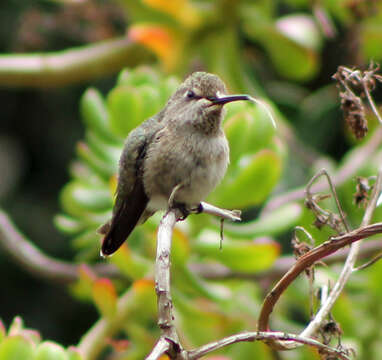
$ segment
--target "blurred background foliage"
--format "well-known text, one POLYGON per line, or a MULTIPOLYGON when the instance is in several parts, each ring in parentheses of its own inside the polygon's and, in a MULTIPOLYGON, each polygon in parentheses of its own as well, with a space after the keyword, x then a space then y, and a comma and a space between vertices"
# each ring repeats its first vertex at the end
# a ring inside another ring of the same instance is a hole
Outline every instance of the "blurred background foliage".
MULTIPOLYGON (((291 256, 290 238, 294 225, 304 226, 319 244, 332 234, 331 230, 313 228, 314 216, 303 207, 303 196, 287 199, 288 191, 303 186, 316 171, 323 167, 340 177, 339 194, 350 222, 358 227, 364 209, 354 205, 355 177, 375 175, 381 161, 381 150, 368 144, 378 143, 377 123, 371 112, 367 112, 370 131, 363 141, 356 141, 342 120, 337 89, 331 78, 339 65, 367 67, 370 59, 380 63, 382 56, 382 5, 379 1, 343 0, 222 0, 218 1, 108 0, 3 0, 0 7, 0 99, 2 107, 0 143, 0 198, 2 206, 18 226, 39 248, 53 256, 80 264, 99 262, 99 238, 95 229, 110 217, 118 160, 123 141, 129 131, 161 108, 182 79, 193 70, 204 70, 221 75, 232 93, 247 93, 264 99, 275 115, 278 126, 275 130, 264 110, 251 104, 233 103, 228 106, 224 127, 231 146, 231 163, 225 179, 208 200, 215 205, 244 210, 244 224, 226 224, 223 251, 219 250, 219 221, 207 215, 190 216, 174 233, 172 279, 176 321, 182 340, 187 347, 194 347, 241 330, 254 329, 262 300, 275 278, 269 275, 280 260, 291 256), (43 68, 35 73, 28 68, 27 53, 71 56, 72 47, 82 48, 120 37, 126 38, 126 53, 132 56, 120 66, 110 67, 101 62, 80 68, 77 79, 68 76, 66 85, 54 84, 55 72, 43 68), (3 65, 11 56, 18 56, 16 70, 3 65), (86 73, 93 65, 100 77, 86 73), (50 79, 50 88, 44 87, 46 77, 50 79), (370 150, 361 154, 362 146, 370 150)), ((92 326, 100 316, 109 323, 108 346, 99 344, 87 352, 88 358, 141 359, 152 347, 159 334, 156 325, 156 300, 152 281, 155 252, 155 235, 160 214, 135 230, 128 242, 109 260, 121 274, 116 280, 99 277, 86 265, 78 269, 78 281, 66 287, 54 282, 44 282, 14 263, 7 254, 0 252, 3 291, 0 296, 1 318, 6 325, 0 329, 0 360, 14 358, 59 359, 77 359, 87 343, 92 326), (19 313, 29 328, 23 326, 19 313), (78 349, 67 347, 78 344, 78 349)), ((377 358, 381 351, 380 323, 382 319, 380 276, 381 264, 354 275, 336 305, 333 314, 343 329, 342 342, 355 348, 358 359, 377 358)), ((298 332, 309 319, 308 282, 302 275, 286 293, 275 312, 272 325, 275 330, 298 332)), ((220 359, 271 359, 318 359, 316 352, 307 348, 277 354, 259 342, 233 345, 221 352, 220 359)), ((316 275, 317 287, 337 278, 341 262, 328 267, 318 267, 316 275)), ((380 221, 382 209, 375 212, 375 220, 380 221)), ((329 199, 325 205, 335 208, 329 199)), ((377 104, 381 94, 375 92, 377 104)))

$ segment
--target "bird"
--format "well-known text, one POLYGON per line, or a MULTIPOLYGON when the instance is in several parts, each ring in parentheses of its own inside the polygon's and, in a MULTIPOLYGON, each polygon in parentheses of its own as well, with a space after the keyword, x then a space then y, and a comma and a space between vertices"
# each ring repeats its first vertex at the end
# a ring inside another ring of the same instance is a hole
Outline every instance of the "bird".
POLYGON ((98 232, 103 235, 101 253, 103 257, 113 254, 124 242, 136 226, 143 223, 157 211, 178 207, 186 218, 191 208, 201 210, 200 204, 219 183, 225 175, 229 162, 229 146, 222 127, 222 122, 225 115, 224 105, 232 101, 249 100, 249 95, 227 95, 226 86, 218 76, 207 72, 194 72, 180 85, 161 111, 147 120, 130 132, 124 144, 119 163, 117 190, 111 220, 99 228, 98 232))

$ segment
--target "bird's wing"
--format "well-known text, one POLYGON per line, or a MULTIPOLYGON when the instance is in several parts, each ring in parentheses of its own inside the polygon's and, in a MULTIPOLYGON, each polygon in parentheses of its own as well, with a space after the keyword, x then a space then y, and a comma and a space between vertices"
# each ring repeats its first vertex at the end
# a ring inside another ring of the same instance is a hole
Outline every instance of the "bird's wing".
POLYGON ((103 256, 110 255, 116 251, 123 243, 137 224, 148 203, 149 199, 145 192, 143 182, 143 164, 147 149, 155 134, 162 126, 155 117, 148 120, 139 127, 132 131, 126 140, 122 154, 120 159, 118 181, 115 204, 113 210, 113 215, 109 226, 108 224, 100 228, 105 234, 103 239, 101 252, 103 256))

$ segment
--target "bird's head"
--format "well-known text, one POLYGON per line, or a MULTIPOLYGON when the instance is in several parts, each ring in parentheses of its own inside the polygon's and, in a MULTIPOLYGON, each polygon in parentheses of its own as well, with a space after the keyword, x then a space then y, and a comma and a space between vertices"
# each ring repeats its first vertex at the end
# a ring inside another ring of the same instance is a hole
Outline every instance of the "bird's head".
POLYGON ((204 132, 211 132, 220 128, 221 121, 224 115, 223 110, 224 105, 232 101, 245 100, 249 100, 248 95, 226 95, 227 92, 226 87, 222 80, 216 75, 204 72, 195 72, 188 77, 179 87, 169 100, 166 106, 165 110, 167 118, 174 122, 174 125, 178 124, 191 125, 204 132))

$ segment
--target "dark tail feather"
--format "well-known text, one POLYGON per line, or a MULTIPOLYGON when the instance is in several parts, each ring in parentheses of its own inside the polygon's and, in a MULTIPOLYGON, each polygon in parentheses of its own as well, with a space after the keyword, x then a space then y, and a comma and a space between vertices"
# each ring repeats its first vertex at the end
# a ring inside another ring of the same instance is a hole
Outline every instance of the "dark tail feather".
POLYGON ((101 255, 106 256, 110 255, 116 251, 123 243, 134 229, 138 222, 148 203, 148 198, 144 191, 143 184, 141 181, 137 181, 128 199, 124 200, 122 205, 112 219, 111 225, 102 242, 101 255))

